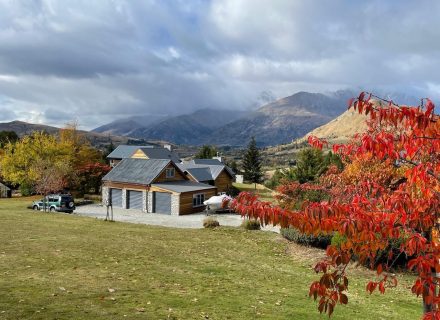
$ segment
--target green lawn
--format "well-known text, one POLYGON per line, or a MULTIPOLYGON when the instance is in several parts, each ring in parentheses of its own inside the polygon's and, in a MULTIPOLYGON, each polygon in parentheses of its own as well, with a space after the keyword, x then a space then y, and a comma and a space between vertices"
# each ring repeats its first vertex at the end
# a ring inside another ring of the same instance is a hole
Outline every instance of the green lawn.
MULTIPOLYGON (((197 230, 176 229, 121 223, 110 223, 99 220, 55 213, 36 212, 25 209, 27 201, 1 199, 0 207, 0 319, 327 319, 317 312, 315 303, 308 297, 308 286, 316 276, 310 269, 311 261, 300 251, 289 252, 291 247, 276 234, 259 231, 246 231, 236 228, 203 229, 197 230)), ((337 307, 333 319, 418 319, 421 310, 420 301, 409 294, 407 277, 401 277, 402 287, 384 296, 376 294, 371 296, 365 293, 366 270, 354 270, 357 276, 350 278, 349 306, 337 307)))

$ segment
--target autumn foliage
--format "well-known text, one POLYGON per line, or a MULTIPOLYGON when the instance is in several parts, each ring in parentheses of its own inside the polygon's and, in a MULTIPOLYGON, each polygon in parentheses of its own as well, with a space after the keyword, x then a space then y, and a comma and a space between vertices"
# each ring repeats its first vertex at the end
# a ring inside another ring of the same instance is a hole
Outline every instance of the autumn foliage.
MULTIPOLYGON (((329 196, 324 202, 303 201, 300 207, 292 205, 275 206, 271 203, 259 201, 256 195, 242 192, 232 205, 242 215, 259 219, 264 224, 278 224, 284 227, 294 227, 307 234, 333 234, 337 231, 345 240, 339 247, 329 246, 326 251, 328 257, 313 268, 321 277, 311 284, 309 293, 318 303, 318 311, 331 315, 338 304, 348 304, 346 292, 350 283, 345 269, 354 255, 362 263, 375 268, 378 277, 366 284, 366 289, 370 294, 377 290, 382 293, 397 285, 397 280, 391 271, 396 260, 396 254, 390 251, 385 263, 377 263, 378 253, 387 249, 391 243, 400 240, 399 254, 408 257, 407 268, 418 274, 410 291, 423 298, 424 305, 424 319, 440 319, 439 279, 435 272, 440 273, 440 251, 438 233, 438 224, 440 204, 440 117, 434 113, 434 104, 428 99, 422 99, 420 106, 402 106, 362 92, 358 97, 349 102, 349 107, 369 116, 369 130, 344 145, 333 145, 333 151, 342 157, 345 167, 342 171, 332 168, 321 179, 319 186, 284 185, 286 191, 295 196, 295 188, 320 189, 329 196)), ((318 148, 327 147, 326 142, 310 136, 309 143, 318 148)))

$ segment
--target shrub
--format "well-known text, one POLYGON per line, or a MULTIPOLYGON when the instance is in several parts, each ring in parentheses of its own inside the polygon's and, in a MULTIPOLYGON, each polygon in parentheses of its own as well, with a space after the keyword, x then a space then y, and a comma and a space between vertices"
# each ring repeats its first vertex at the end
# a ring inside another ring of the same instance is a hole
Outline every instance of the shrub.
POLYGON ((238 195, 240 192, 240 190, 234 186, 231 186, 227 191, 226 193, 230 196, 233 197, 239 196, 238 195))
POLYGON ((242 227, 247 230, 260 230, 261 228, 260 222, 258 220, 254 219, 247 219, 242 222, 241 227, 242 227))
POLYGON ((307 235, 301 232, 295 228, 281 228, 280 232, 282 236, 290 241, 303 245, 316 247, 321 248, 325 248, 330 244, 332 236, 328 235, 320 235, 316 236, 312 235, 307 235))
POLYGON ((341 236, 338 232, 335 232, 331 239, 331 245, 336 247, 339 248, 342 246, 340 245, 346 241, 346 237, 345 236, 341 236))
POLYGON ((212 228, 219 227, 220 225, 217 219, 216 219, 212 217, 208 217, 203 220, 203 224, 204 228, 212 228))

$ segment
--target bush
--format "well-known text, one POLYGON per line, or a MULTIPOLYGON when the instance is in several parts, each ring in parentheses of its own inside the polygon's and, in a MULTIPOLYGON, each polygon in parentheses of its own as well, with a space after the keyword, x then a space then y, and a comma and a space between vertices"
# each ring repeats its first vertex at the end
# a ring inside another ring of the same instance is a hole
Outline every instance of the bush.
POLYGON ((346 237, 341 235, 337 232, 335 232, 331 239, 331 245, 336 247, 339 248, 342 246, 340 245, 346 241, 346 237))
POLYGON ((226 193, 228 193, 226 194, 232 197, 237 197, 240 192, 240 190, 234 186, 233 186, 229 187, 229 188, 226 193))
POLYGON ((303 234, 298 229, 294 228, 281 228, 280 232, 282 236, 290 241, 303 245, 321 248, 327 248, 331 241, 332 236, 328 235, 320 235, 316 236, 303 234))
POLYGON ((219 227, 220 225, 217 219, 216 219, 212 217, 208 217, 203 220, 203 224, 204 228, 212 228, 219 227))
POLYGON ((22 196, 30 196, 34 194, 34 190, 32 186, 31 185, 26 183, 22 183, 20 186, 20 192, 22 196))
POLYGON ((260 230, 261 228, 260 222, 258 220, 254 219, 247 219, 242 222, 241 227, 242 227, 247 230, 260 230))

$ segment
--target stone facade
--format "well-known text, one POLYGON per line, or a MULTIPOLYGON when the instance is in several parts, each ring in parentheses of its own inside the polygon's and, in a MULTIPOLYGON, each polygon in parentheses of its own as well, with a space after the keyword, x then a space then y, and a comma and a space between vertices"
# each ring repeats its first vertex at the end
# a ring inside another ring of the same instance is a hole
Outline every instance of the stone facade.
POLYGON ((180 195, 172 194, 171 197, 171 215, 179 215, 180 205, 180 195))
POLYGON ((153 192, 147 192, 147 211, 148 213, 152 213, 153 211, 153 192))
POLYGON ((143 191, 142 192, 142 211, 144 212, 148 212, 148 210, 147 206, 148 202, 147 200, 148 194, 147 196, 148 192, 145 190, 143 191))
POLYGON ((122 189, 122 209, 127 209, 127 189, 123 188, 125 189, 122 189))
POLYGON ((104 206, 109 202, 110 196, 110 188, 105 186, 103 186, 102 189, 102 205, 104 205, 104 206))

